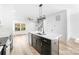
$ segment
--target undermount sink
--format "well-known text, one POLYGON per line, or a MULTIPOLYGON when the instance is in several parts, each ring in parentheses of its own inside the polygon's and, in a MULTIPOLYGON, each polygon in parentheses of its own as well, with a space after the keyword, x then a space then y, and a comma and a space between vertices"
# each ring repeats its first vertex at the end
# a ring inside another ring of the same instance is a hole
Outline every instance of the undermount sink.
POLYGON ((44 33, 38 33, 36 34, 43 35, 47 35, 44 33))

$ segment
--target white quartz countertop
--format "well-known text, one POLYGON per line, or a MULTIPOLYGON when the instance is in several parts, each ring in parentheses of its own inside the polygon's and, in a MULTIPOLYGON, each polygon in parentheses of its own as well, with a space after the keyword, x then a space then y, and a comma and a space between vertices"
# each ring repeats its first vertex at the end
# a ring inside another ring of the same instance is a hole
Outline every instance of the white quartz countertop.
POLYGON ((54 40, 59 38, 63 35, 56 33, 51 33, 43 35, 37 34, 37 32, 29 32, 36 35, 42 37, 52 40, 54 40))

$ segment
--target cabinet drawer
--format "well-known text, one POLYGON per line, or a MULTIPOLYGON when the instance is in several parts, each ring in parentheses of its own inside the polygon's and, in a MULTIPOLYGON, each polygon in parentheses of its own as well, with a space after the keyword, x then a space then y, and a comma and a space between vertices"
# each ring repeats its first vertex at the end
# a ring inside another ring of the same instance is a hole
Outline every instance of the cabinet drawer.
POLYGON ((42 37, 42 42, 43 42, 50 45, 51 44, 51 40, 43 38, 42 37))
POLYGON ((42 53, 40 54, 47 55, 51 55, 51 45, 45 44, 47 43, 42 42, 42 53))

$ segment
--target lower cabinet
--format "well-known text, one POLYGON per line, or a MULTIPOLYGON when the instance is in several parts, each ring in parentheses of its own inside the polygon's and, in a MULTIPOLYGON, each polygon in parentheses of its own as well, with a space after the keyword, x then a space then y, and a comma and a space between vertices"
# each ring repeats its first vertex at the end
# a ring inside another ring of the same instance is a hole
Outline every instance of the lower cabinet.
POLYGON ((51 55, 51 40, 45 39, 43 39, 42 41, 42 45, 41 49, 42 47, 41 54, 45 55, 43 54, 47 55, 51 55))
POLYGON ((32 45, 36 50, 36 45, 37 37, 36 39, 35 35, 32 34, 31 38, 32 36, 32 45))
POLYGON ((6 55, 6 45, 4 45, 2 51, 1 50, 1 55, 6 55))
POLYGON ((41 52, 42 48, 41 50, 42 43, 40 38, 38 36, 38 39, 36 41, 36 49, 40 54, 41 52))
POLYGON ((51 40, 45 38, 32 34, 31 39, 32 37, 32 46, 42 55, 51 55, 51 40))

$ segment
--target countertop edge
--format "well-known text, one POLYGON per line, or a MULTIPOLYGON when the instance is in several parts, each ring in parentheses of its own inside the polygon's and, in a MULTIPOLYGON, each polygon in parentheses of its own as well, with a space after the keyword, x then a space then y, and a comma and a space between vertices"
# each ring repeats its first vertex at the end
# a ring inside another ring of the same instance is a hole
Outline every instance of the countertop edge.
POLYGON ((54 38, 50 36, 42 35, 37 34, 33 32, 29 32, 29 33, 42 37, 46 38, 50 40, 53 40, 58 39, 63 35, 59 35, 59 36, 54 38))

